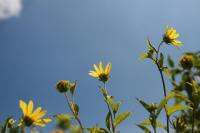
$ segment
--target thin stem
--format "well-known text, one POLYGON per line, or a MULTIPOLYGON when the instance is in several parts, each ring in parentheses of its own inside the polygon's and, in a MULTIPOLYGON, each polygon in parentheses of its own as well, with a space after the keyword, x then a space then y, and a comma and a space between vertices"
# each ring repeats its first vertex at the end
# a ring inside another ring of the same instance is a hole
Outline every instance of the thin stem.
POLYGON ((165 42, 161 41, 156 52, 157 53, 156 56, 156 63, 158 60, 158 56, 160 49, 161 45, 165 42))
POLYGON ((195 115, 196 117, 195 113, 196 107, 194 100, 193 101, 194 106, 193 104, 192 117, 192 133, 194 133, 194 129, 195 121, 195 115))
POLYGON ((64 94, 66 98, 67 103, 70 109, 70 110, 74 116, 74 117, 77 121, 79 124, 82 131, 82 133, 84 133, 84 129, 80 120, 80 119, 75 113, 72 108, 72 104, 71 106, 69 98, 67 94, 68 93, 64 93, 64 94))
MULTIPOLYGON (((158 62, 158 57, 161 45, 163 44, 163 42, 162 40, 158 47, 156 54, 156 61, 155 62, 160 74, 162 82, 163 90, 165 98, 167 95, 165 82, 162 70, 160 67, 160 66, 158 62)), ((166 115, 167 123, 167 133, 169 133, 169 115, 167 114, 166 107, 165 108, 164 106, 166 115)), ((167 106, 167 103, 166 104, 167 106)))
POLYGON ((154 126, 153 131, 154 129, 154 133, 156 133, 156 128, 154 126))
MULTIPOLYGON (((115 129, 114 125, 113 114, 109 105, 107 101, 105 99, 106 105, 107 103, 107 107, 109 111, 109 112, 111 115, 110 116, 112 129, 113 131, 113 133, 115 133, 115 129)), ((104 89, 106 89, 106 83, 104 81, 104 89)))

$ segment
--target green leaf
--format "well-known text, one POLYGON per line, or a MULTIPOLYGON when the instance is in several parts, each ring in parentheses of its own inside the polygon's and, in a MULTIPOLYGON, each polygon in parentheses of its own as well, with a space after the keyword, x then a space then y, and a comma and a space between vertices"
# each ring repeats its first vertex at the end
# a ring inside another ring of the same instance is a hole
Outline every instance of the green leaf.
MULTIPOLYGON (((151 121, 148 119, 145 120, 138 125, 147 126, 151 126, 151 121)), ((157 119, 156 124, 157 127, 165 129, 166 128, 164 124, 160 121, 159 122, 157 119)))
POLYGON ((166 97, 162 99, 157 109, 156 117, 157 116, 158 118, 158 114, 159 115, 161 111, 165 106, 168 101, 169 100, 175 96, 175 92, 171 91, 166 97))
POLYGON ((115 127, 127 118, 133 113, 131 112, 125 112, 123 113, 122 113, 115 118, 114 121, 114 127, 115 127))
POLYGON ((72 108, 76 116, 78 116, 79 112, 79 106, 77 104, 73 103, 72 104, 72 108))
POLYGON ((146 42, 148 46, 151 50, 158 51, 156 49, 150 41, 148 38, 146 42))
POLYGON ((169 116, 178 111, 185 110, 192 109, 192 108, 186 105, 176 104, 178 105, 174 105, 170 107, 168 107, 166 108, 167 112, 167 113, 169 116))
POLYGON ((73 96, 77 86, 77 81, 73 82, 75 83, 71 83, 70 87, 71 85, 70 89, 70 92, 72 95, 73 96))
POLYGON ((113 99, 111 98, 113 97, 107 97, 107 101, 108 103, 111 107, 113 111, 116 110, 116 106, 113 99))
POLYGON ((109 111, 106 117, 106 126, 109 131, 110 131, 110 127, 111 117, 111 112, 109 111))
POLYGON ((182 100, 186 101, 190 103, 192 103, 184 94, 178 91, 171 91, 166 97, 162 99, 157 109, 157 114, 156 115, 158 116, 163 108, 164 108, 166 104, 170 99, 174 98, 178 98, 182 100))
POLYGON ((140 125, 136 125, 146 133, 151 133, 149 129, 144 126, 140 125))
POLYGON ((172 69, 174 67, 174 63, 170 56, 169 55, 167 61, 168 59, 168 64, 172 69))
POLYGON ((169 78, 171 74, 170 75, 170 71, 168 67, 165 67, 163 68, 165 73, 168 78, 169 78))
POLYGON ((158 62, 159 65, 162 69, 164 61, 164 57, 162 53, 160 53, 160 58, 158 62))
POLYGON ((150 114, 152 110, 150 109, 150 105, 143 101, 137 98, 136 97, 137 102, 138 100, 140 104, 141 104, 150 114))
POLYGON ((149 57, 149 56, 148 52, 144 52, 146 53, 141 54, 138 59, 138 60, 142 60, 149 57))
POLYGON ((114 111, 113 110, 114 114, 115 115, 118 111, 119 110, 121 103, 122 105, 122 101, 118 101, 116 105, 116 107, 114 111))

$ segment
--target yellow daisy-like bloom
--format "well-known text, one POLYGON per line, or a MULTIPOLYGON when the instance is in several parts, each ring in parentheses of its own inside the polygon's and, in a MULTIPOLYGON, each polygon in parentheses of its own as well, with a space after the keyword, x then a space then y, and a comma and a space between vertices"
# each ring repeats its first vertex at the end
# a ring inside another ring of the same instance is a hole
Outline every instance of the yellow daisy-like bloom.
POLYGON ((49 118, 42 118, 46 115, 47 111, 45 110, 41 111, 42 109, 42 107, 39 107, 33 111, 34 105, 32 100, 29 101, 28 106, 24 101, 20 100, 19 103, 19 105, 23 113, 23 116, 19 124, 19 126, 28 126, 28 127, 33 125, 35 126, 39 126, 44 127, 46 123, 53 121, 49 118))
POLYGON ((93 64, 94 70, 89 72, 89 75, 93 77, 97 78, 101 81, 105 83, 106 82, 107 82, 110 76, 111 67, 111 63, 108 63, 105 68, 105 70, 102 63, 100 60, 99 66, 98 68, 96 64, 93 64))
POLYGON ((165 33, 163 37, 163 41, 168 44, 169 43, 170 43, 176 47, 179 48, 181 45, 181 41, 177 40, 176 39, 180 36, 177 32, 176 34, 176 30, 174 28, 170 28, 169 30, 168 26, 166 26, 166 30, 165 33))

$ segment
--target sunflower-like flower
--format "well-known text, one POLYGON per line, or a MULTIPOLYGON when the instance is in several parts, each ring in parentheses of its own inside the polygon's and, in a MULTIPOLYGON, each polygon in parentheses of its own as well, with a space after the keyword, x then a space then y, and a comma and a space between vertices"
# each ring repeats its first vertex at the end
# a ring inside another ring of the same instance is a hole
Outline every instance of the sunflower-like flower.
POLYGON ((177 40, 176 39, 180 36, 176 31, 176 29, 172 28, 169 29, 168 26, 166 26, 166 30, 164 35, 163 36, 163 41, 168 44, 170 43, 176 47, 179 48, 181 45, 181 41, 177 40))
POLYGON ((89 75, 93 77, 97 78, 101 81, 105 83, 106 82, 109 80, 111 68, 111 63, 108 63, 105 68, 105 70, 102 63, 100 60, 99 65, 99 66, 98 68, 96 64, 93 64, 94 70, 89 72, 89 75))
POLYGON ((39 107, 33 111, 34 105, 32 100, 29 101, 28 106, 24 101, 20 100, 19 103, 19 105, 23 113, 23 116, 19 124, 19 126, 26 126, 28 127, 33 125, 34 126, 39 126, 44 127, 46 123, 53 121, 49 118, 42 118, 46 115, 47 111, 45 110, 42 111, 42 107, 39 107))

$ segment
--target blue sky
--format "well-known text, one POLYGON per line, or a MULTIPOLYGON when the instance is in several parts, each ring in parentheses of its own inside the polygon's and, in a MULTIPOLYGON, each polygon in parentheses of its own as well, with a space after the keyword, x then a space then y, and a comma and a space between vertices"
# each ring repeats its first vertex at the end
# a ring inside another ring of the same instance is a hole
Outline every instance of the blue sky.
MULTIPOLYGON (((18 102, 21 98, 26 101, 32 99, 37 106, 42 106, 47 109, 49 116, 59 113, 69 112, 64 97, 55 91, 55 86, 58 80, 62 79, 77 80, 78 84, 76 95, 76 99, 80 107, 80 116, 85 126, 88 127, 98 124, 103 127, 106 107, 98 88, 99 82, 95 79, 88 76, 88 71, 92 69, 92 64, 97 63, 101 60, 105 63, 112 62, 111 80, 107 86, 109 93, 115 96, 119 100, 123 100, 122 111, 134 111, 133 116, 124 122, 120 127, 122 133, 141 132, 135 125, 146 118, 147 114, 143 108, 139 105, 135 99, 136 97, 141 98, 147 101, 154 101, 158 102, 162 97, 163 93, 159 75, 155 66, 149 60, 141 61, 137 60, 138 56, 146 50, 145 39, 150 38, 156 45, 162 38, 166 24, 175 27, 181 35, 180 39, 183 43, 183 47, 179 50, 171 46, 167 46, 161 49, 166 55, 169 54, 175 59, 179 59, 183 52, 188 51, 199 50, 200 18, 199 0, 193 0, 189 1, 183 0, 171 0, 165 1, 155 0, 151 1, 141 0, 41 0, 29 0, 23 2, 23 8, 19 17, 0 21, 0 58, 1 62, 0 69, 0 82, 1 86, 0 101, 1 108, 0 113, 0 121, 10 115, 16 116, 17 120, 22 113, 18 106, 18 102)), ((51 127, 47 126, 43 131, 48 132, 51 127)), ((168 90, 171 88, 168 83, 168 90)))

